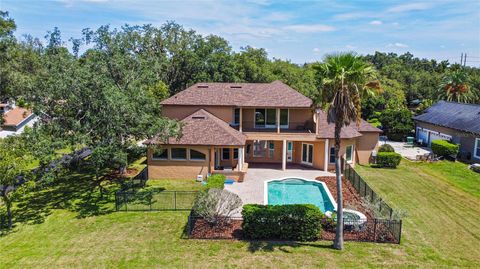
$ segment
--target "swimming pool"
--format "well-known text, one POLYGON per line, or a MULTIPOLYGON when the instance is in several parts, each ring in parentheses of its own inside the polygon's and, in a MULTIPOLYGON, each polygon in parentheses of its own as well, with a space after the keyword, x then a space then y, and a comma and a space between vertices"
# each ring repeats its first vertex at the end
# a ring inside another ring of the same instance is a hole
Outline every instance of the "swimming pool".
POLYGON ((264 203, 270 205, 295 204, 315 204, 321 211, 325 213, 329 211, 331 212, 335 211, 337 206, 334 199, 325 183, 323 182, 301 178, 281 178, 283 179, 266 180, 265 184, 264 203))

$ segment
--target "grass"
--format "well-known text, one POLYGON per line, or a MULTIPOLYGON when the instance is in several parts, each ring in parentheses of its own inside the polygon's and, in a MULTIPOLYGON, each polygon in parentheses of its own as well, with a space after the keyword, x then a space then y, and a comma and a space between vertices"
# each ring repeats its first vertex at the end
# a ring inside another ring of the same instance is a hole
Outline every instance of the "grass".
POLYGON ((451 267, 455 266, 464 267, 480 267, 480 248, 480 225, 479 221, 480 209, 479 189, 480 177, 467 169, 467 164, 444 161, 433 163, 414 163, 403 160, 400 166, 396 169, 378 169, 366 167, 357 167, 356 169, 368 182, 371 187, 383 195, 392 207, 406 210, 407 216, 404 221, 402 244, 408 256, 415 257, 419 264, 434 262, 451 267))
MULTIPOLYGON (((101 200, 88 184, 88 175, 73 175, 71 180, 43 195, 41 199, 50 210, 38 223, 19 224, 12 233, 0 237, 0 264, 6 268, 70 268, 74 267, 91 268, 188 268, 193 267, 216 268, 290 268, 295 267, 318 268, 374 268, 390 266, 399 268, 480 267, 478 246, 480 230, 478 219, 480 213, 479 198, 470 191, 463 190, 468 184, 459 184, 432 164, 423 165, 404 162, 396 169, 378 169, 367 167, 358 167, 359 171, 374 189, 385 196, 392 206, 407 210, 408 216, 405 220, 402 245, 347 242, 343 252, 331 250, 331 242, 296 243, 255 241, 189 240, 182 238, 188 212, 113 212, 112 189, 101 200), (443 174, 445 178, 437 177, 435 173, 443 174)), ((158 180, 148 182, 149 186, 164 188, 168 190, 186 190, 190 188, 201 188, 200 184, 190 180, 158 180)), ((30 200, 30 205, 42 204, 35 200, 30 200)))

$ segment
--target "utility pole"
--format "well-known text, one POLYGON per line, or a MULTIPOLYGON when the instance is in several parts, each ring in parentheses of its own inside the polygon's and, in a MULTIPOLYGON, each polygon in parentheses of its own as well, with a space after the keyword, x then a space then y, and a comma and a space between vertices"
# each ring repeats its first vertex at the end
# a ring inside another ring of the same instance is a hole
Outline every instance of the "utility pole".
POLYGON ((464 62, 463 66, 465 67, 466 63, 467 55, 466 52, 464 58, 464 62))
POLYGON ((464 64, 463 63, 463 51, 461 54, 461 58, 460 65, 464 64))

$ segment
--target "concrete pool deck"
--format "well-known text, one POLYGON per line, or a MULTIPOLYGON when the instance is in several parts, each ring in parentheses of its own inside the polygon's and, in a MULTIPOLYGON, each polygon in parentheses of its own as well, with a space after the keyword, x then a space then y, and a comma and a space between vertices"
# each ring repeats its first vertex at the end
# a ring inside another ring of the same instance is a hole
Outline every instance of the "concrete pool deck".
POLYGON ((302 167, 297 167, 288 169, 288 168, 284 171, 280 169, 268 168, 249 168, 245 177, 244 182, 238 183, 236 182, 231 185, 225 185, 225 189, 237 194, 242 200, 243 204, 248 204, 252 203, 259 204, 264 204, 264 182, 268 180, 289 177, 299 177, 312 180, 320 176, 334 176, 336 174, 319 170, 300 168, 302 167))

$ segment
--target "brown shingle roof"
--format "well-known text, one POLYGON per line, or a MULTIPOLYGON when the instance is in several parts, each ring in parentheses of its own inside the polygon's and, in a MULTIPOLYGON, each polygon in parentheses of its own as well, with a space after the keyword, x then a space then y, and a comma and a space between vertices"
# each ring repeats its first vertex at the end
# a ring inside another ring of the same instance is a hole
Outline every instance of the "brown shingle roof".
POLYGON ((312 100, 293 89, 280 81, 275 81, 271 83, 198 83, 161 102, 162 105, 204 105, 250 107, 274 107, 307 108, 312 105, 312 100))
POLYGON ((3 125, 6 126, 16 126, 18 125, 32 114, 32 112, 31 111, 24 108, 18 107, 15 108, 10 110, 6 112, 3 116, 4 121, 3 125))
MULTIPOLYGON (((358 126, 355 122, 347 126, 343 127, 340 134, 341 138, 346 139, 353 138, 361 136, 365 132, 376 132, 381 133, 381 130, 373 126, 364 120, 362 119, 358 126)), ((323 111, 319 111, 317 114, 317 138, 334 138, 335 130, 335 123, 327 123, 327 114, 323 111)))
MULTIPOLYGON (((206 111, 201 109, 181 120, 183 124, 182 135, 179 139, 169 138, 168 143, 166 144, 177 145, 202 145, 225 146, 238 146, 245 145, 246 137, 241 133, 231 127, 225 122, 206 111)), ((153 140, 146 141, 145 144, 165 144, 157 139, 151 139, 153 140)))

